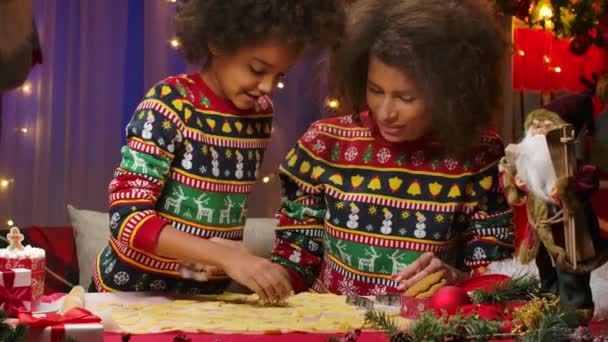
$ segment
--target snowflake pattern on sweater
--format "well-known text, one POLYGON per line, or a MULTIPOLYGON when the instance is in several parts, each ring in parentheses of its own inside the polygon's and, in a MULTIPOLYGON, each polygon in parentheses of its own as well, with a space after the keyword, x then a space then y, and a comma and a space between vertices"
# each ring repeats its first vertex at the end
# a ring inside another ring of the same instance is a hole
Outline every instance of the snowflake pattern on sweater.
POLYGON ((266 97, 260 98, 252 111, 242 111, 213 93, 198 73, 170 77, 160 82, 150 90, 137 108, 126 130, 128 144, 122 148, 122 161, 110 186, 110 237, 108 246, 101 252, 95 265, 94 281, 98 291, 164 291, 198 293, 218 292, 227 284, 227 280, 198 283, 180 279, 180 265, 174 260, 154 255, 159 232, 167 223, 180 230, 202 238, 219 237, 227 239, 241 240, 247 213, 247 198, 255 183, 270 136, 273 110, 271 101, 266 97))
POLYGON ((499 188, 497 166, 503 152, 502 143, 495 135, 486 135, 469 159, 456 158, 431 139, 399 144, 388 143, 375 133, 368 114, 362 112, 359 123, 350 116, 322 120, 312 125, 289 153, 279 170, 284 194, 272 259, 286 267, 299 291, 312 287, 314 291, 344 294, 373 295, 396 291, 397 283, 390 278, 425 252, 434 252, 445 262, 466 270, 482 267, 493 261, 509 258, 513 251, 512 213, 499 188))

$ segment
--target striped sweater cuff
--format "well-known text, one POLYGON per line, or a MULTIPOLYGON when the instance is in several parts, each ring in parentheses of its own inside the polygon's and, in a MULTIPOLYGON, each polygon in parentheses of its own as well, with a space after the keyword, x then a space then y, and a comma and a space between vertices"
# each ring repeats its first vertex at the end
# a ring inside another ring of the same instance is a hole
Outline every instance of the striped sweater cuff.
POLYGON ((141 251, 152 254, 156 254, 156 249, 158 241, 158 238, 162 229, 170 223, 168 221, 158 216, 154 215, 145 221, 134 234, 132 241, 132 247, 141 251))
POLYGON ((308 288, 308 286, 304 278, 299 272, 292 268, 284 265, 282 265, 287 271, 289 275, 291 283, 293 289, 296 294, 302 292, 306 291, 308 288))

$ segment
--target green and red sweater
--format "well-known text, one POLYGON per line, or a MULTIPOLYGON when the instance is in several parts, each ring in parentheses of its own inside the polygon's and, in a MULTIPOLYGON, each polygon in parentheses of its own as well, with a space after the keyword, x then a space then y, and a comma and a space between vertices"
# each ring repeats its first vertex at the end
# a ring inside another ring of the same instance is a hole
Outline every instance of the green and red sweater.
POLYGON ((351 116, 322 120, 313 124, 289 153, 279 171, 283 186, 283 201, 272 259, 287 268, 298 292, 310 288, 316 291, 340 294, 374 295, 395 292, 398 284, 390 278, 425 252, 434 252, 445 262, 465 270, 478 269, 493 261, 509 258, 513 252, 512 213, 499 187, 497 165, 503 153, 503 146, 497 135, 487 135, 469 157, 458 159, 446 152, 440 144, 427 137, 418 141, 396 144, 386 142, 376 131, 368 113, 362 113, 358 122, 351 116))
POLYGON ((226 239, 241 240, 247 213, 247 198, 253 187, 270 137, 273 107, 269 98, 261 97, 251 111, 241 111, 209 89, 199 73, 166 78, 151 89, 137 108, 126 130, 128 144, 122 148, 122 160, 109 187, 110 195, 110 243, 99 255, 95 266, 94 281, 98 291, 134 291, 219 292, 222 286, 214 282, 197 283, 180 279, 180 264, 174 260, 155 255, 158 236, 164 226, 171 225, 198 238, 222 237, 226 239))

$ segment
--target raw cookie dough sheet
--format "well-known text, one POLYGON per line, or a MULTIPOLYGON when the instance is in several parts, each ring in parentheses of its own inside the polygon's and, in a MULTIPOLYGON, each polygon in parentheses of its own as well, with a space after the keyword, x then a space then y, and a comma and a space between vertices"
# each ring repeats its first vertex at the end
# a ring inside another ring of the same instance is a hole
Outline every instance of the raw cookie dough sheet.
POLYGON ((104 327, 108 332, 149 333, 178 330, 188 332, 229 333, 258 333, 305 332, 340 332, 364 327, 364 311, 345 303, 345 297, 329 294, 302 293, 292 297, 282 306, 267 306, 260 304, 255 295, 227 294, 212 296, 167 297, 148 293, 95 293, 86 295, 86 307, 104 319, 104 327))

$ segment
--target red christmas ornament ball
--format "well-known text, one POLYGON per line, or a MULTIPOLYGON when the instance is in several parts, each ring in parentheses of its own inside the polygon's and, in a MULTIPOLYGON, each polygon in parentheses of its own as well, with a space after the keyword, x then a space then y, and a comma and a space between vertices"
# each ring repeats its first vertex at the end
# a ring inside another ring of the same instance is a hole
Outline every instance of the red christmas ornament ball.
POLYGON ((443 315, 445 313, 452 315, 456 313, 461 306, 471 304, 471 300, 466 291, 459 287, 453 286, 445 286, 437 291, 429 300, 428 307, 436 312, 437 315, 443 315))

